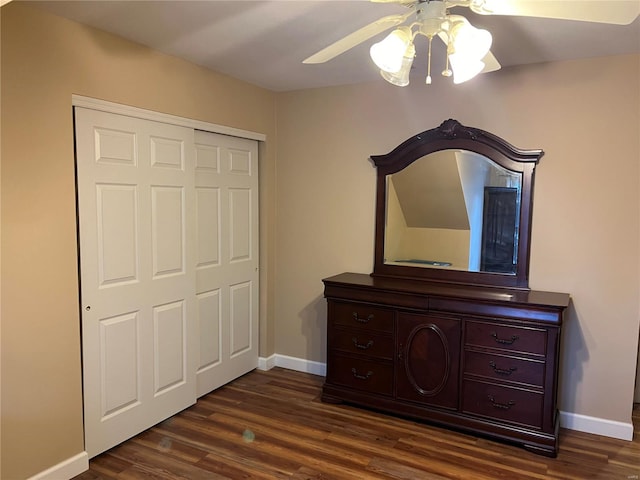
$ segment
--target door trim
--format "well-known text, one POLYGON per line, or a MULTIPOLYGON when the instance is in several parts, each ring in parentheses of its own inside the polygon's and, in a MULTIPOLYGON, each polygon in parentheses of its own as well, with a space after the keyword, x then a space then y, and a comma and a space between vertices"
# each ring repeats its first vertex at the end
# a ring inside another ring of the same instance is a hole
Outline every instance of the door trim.
POLYGON ((266 134, 225 126, 168 114, 153 111, 131 106, 73 94, 72 97, 72 107, 81 107, 110 113, 119 114, 140 119, 156 121, 200 130, 259 141, 266 141, 266 134))

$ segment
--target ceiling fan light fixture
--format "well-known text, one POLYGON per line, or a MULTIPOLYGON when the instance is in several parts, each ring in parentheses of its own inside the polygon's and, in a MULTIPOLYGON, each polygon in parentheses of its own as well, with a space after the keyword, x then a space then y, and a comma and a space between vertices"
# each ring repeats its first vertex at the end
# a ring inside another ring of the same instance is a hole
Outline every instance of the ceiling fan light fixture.
POLYGON ((485 66, 484 62, 476 58, 454 53, 449 55, 449 61, 451 65, 451 69, 453 72, 453 83, 458 84, 463 83, 473 78, 480 73, 481 73, 485 66))
MULTIPOLYGON (((447 47, 447 55, 457 59, 452 61, 457 65, 452 69, 445 67, 441 74, 446 77, 453 75, 457 84, 475 76, 474 72, 484 65, 483 74, 501 69, 500 64, 491 52, 492 37, 488 31, 473 27, 465 17, 456 13, 459 8, 467 8, 476 14, 486 15, 527 17, 588 22, 616 25, 629 25, 640 17, 640 0, 573 0, 569 1, 499 0, 370 0, 379 3, 395 3, 406 7, 405 12, 385 16, 356 30, 304 60, 304 64, 323 63, 364 42, 392 28, 396 28, 391 34, 371 47, 370 54, 375 64, 383 71, 394 74, 400 73, 404 60, 404 51, 418 34, 431 40, 437 36, 447 47), (410 20, 410 26, 399 26, 410 20)), ((427 74, 427 85, 431 77, 429 70, 427 74)))
POLYGON ((394 85, 402 87, 409 85, 410 80, 409 76, 415 55, 415 47, 411 42, 404 53, 402 60, 402 65, 398 72, 393 73, 385 71, 381 69, 380 72, 381 76, 388 82, 394 85))
POLYGON ((402 67, 404 58, 409 46, 412 45, 412 34, 409 27, 399 27, 382 40, 371 46, 370 51, 370 55, 374 63, 383 71, 390 73, 396 73, 400 71, 402 67))
POLYGON ((456 23, 452 28, 451 33, 453 53, 480 60, 489 52, 492 44, 492 37, 490 32, 486 30, 476 28, 466 21, 456 23))

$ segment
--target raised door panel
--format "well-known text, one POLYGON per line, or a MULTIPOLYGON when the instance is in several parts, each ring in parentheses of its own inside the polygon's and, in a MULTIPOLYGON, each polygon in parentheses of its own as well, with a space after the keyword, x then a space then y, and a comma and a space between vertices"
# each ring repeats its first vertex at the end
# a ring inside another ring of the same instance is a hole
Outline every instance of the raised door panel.
POLYGON ((109 184, 96 184, 96 219, 97 235, 98 288, 113 286, 120 284, 138 281, 139 260, 137 224, 138 211, 137 204, 137 190, 135 185, 109 184))
POLYGON ((230 346, 229 351, 232 358, 245 352, 251 349, 253 336, 252 334, 254 322, 253 313, 255 311, 252 305, 253 296, 252 291, 253 287, 251 282, 243 282, 229 287, 230 298, 229 302, 230 306, 230 346))
POLYGON ((185 301, 179 301, 153 307, 154 347, 154 395, 160 395, 185 383, 187 379, 187 359, 185 301))
POLYGON ((96 163, 101 164, 136 166, 138 157, 137 154, 137 137, 135 131, 128 131, 120 128, 116 129, 100 127, 96 127, 93 132, 94 148, 94 158, 96 163))
POLYGON ((251 249, 252 241, 251 220, 252 216, 251 207, 252 203, 251 198, 252 193, 250 189, 244 189, 234 188, 229 190, 229 217, 230 221, 229 238, 229 247, 230 245, 229 259, 231 263, 249 260, 251 259, 251 249))
POLYGON ((184 273, 185 267, 185 257, 184 240, 186 235, 184 217, 184 188, 172 186, 151 186, 152 201, 151 205, 152 227, 153 271, 154 279, 159 277, 184 273))
POLYGON ((140 404, 141 387, 140 382, 140 373, 139 312, 132 312, 99 320, 99 344, 102 357, 101 394, 101 401, 100 418, 106 420, 109 416, 116 415, 121 411, 140 404))
POLYGON ((210 270, 220 265, 220 247, 221 243, 220 238, 221 231, 219 206, 220 204, 220 188, 197 187, 196 192, 197 244, 197 272, 210 270))
POLYGON ((199 330, 199 353, 198 374, 214 368, 221 363, 221 308, 220 289, 216 289, 203 292, 197 295, 197 310, 199 330))
POLYGON ((460 355, 461 323, 459 319, 426 315, 409 314, 403 313, 398 317, 398 353, 397 398, 450 409, 458 409, 458 387, 460 355))
POLYGON ((184 170, 184 142, 179 139, 161 137, 152 135, 150 138, 150 162, 152 167, 168 168, 184 170))

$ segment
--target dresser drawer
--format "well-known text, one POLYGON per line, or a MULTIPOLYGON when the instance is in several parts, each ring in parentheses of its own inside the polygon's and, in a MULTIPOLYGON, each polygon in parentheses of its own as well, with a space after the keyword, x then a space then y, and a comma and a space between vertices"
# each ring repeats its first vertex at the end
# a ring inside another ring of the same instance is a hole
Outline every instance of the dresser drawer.
POLYGON ((328 333, 328 348, 331 350, 338 350, 353 354, 360 354, 383 359, 391 360, 393 356, 394 348, 392 337, 387 334, 381 333, 377 333, 366 330, 353 330, 331 329, 328 333))
POLYGON ((545 368, 545 363, 542 361, 525 359, 507 355, 502 355, 491 353, 486 353, 471 351, 466 351, 464 357, 465 358, 464 369, 465 373, 486 377, 493 380, 502 380, 526 384, 539 387, 543 387, 545 368))
POLYGON ((352 327, 357 327, 386 332, 393 332, 394 321, 394 311, 375 307, 366 304, 354 303, 348 303, 329 301, 328 314, 330 320, 334 325, 338 325, 352 327))
POLYGON ((330 354, 327 364, 327 375, 326 379, 327 383, 345 386, 360 390, 386 395, 391 395, 393 391, 393 366, 389 363, 380 363, 360 358, 345 356, 338 354, 330 354))
POLYGON ((465 337, 465 345, 473 345, 483 347, 497 348, 505 350, 542 355, 546 354, 547 333, 545 329, 528 328, 489 322, 467 320, 466 324, 465 337))
POLYGON ((463 381, 463 413, 477 415, 490 418, 504 422, 508 422, 538 429, 542 428, 543 408, 544 396, 542 392, 535 392, 487 383, 468 380, 463 381))

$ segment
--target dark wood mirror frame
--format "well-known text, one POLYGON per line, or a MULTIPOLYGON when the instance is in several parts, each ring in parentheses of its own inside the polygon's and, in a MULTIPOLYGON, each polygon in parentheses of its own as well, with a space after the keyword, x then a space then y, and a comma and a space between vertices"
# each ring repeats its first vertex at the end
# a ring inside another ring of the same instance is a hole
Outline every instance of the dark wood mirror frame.
POLYGON ((370 156, 377 169, 376 222, 374 271, 371 276, 421 279, 425 280, 522 289, 528 289, 529 260, 534 176, 534 168, 544 153, 541 149, 525 150, 517 148, 500 138, 483 130, 465 126, 450 118, 436 128, 431 129, 410 138, 398 146, 388 154, 370 156), (467 150, 484 156, 508 170, 521 173, 522 180, 520 210, 519 237, 517 251, 517 262, 515 274, 507 274, 406 266, 385 264, 384 257, 387 176, 403 169, 422 157, 431 153, 451 149, 467 150))

